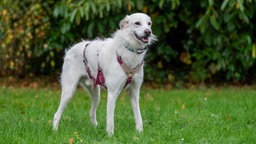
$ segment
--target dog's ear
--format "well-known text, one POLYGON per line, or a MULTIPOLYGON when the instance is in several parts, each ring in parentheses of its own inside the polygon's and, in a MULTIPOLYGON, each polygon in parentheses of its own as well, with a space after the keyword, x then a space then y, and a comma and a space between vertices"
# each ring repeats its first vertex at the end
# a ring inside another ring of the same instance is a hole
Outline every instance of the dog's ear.
POLYGON ((119 22, 120 29, 124 29, 128 24, 129 16, 127 15, 126 17, 119 22))

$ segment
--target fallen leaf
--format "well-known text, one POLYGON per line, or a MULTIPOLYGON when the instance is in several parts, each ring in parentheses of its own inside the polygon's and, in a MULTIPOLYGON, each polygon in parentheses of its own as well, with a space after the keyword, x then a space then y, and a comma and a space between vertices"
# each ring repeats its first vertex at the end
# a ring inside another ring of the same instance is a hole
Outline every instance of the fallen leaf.
POLYGON ((69 140, 69 144, 73 144, 74 142, 74 138, 70 138, 69 140))
POLYGON ((185 104, 182 104, 181 109, 184 110, 185 108, 185 104))

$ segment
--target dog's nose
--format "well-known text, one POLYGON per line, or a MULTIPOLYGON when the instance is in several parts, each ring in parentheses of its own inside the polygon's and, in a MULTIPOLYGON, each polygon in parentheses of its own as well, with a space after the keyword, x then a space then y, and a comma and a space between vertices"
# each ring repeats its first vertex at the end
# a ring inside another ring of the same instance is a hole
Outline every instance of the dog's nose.
POLYGON ((151 30, 150 29, 146 29, 144 32, 146 36, 150 36, 151 34, 151 30))

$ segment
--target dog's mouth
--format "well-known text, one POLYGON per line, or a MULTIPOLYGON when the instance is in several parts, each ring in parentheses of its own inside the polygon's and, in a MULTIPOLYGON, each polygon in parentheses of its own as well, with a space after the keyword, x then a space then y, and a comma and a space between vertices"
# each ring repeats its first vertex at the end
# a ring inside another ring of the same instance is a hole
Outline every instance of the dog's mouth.
POLYGON ((144 36, 142 37, 138 35, 134 32, 136 38, 142 42, 144 43, 148 43, 149 41, 149 37, 148 36, 144 36))

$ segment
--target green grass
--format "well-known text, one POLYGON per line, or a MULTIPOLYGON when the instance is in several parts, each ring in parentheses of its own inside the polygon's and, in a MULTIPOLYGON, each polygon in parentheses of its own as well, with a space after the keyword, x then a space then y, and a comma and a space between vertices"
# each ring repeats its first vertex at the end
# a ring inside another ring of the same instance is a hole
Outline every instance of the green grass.
POLYGON ((105 131, 106 111, 106 93, 103 93, 97 114, 99 127, 95 128, 90 122, 88 113, 90 105, 90 100, 87 94, 80 90, 78 90, 65 111, 62 118, 57 132, 52 131, 52 121, 53 115, 57 109, 59 102, 60 90, 40 89, 35 90, 27 88, 0 88, 0 143, 12 144, 13 143, 31 143, 36 144, 40 143, 44 144, 57 143, 68 143, 73 137, 74 143, 116 143, 164 143, 218 143, 216 144, 256 143, 256 90, 253 88, 218 88, 194 90, 181 89, 168 91, 164 90, 143 89, 141 92, 141 109, 144 125, 144 129, 143 133, 136 133, 132 110, 126 93, 121 94, 118 99, 115 114, 115 133, 113 137, 108 137, 105 131))

